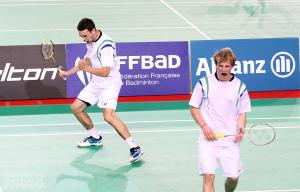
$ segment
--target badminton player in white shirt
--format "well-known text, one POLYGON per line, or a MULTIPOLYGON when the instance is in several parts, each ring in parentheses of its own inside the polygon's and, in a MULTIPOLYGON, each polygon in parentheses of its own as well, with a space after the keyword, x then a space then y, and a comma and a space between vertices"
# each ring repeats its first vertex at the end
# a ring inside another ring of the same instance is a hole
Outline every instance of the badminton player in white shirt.
POLYGON ((99 146, 103 144, 101 135, 96 130, 89 116, 85 111, 86 108, 91 105, 97 104, 98 107, 103 109, 104 120, 110 124, 127 143, 130 149, 130 162, 135 162, 140 158, 143 153, 143 151, 133 140, 126 125, 116 116, 117 101, 122 84, 121 76, 119 71, 120 67, 116 58, 116 46, 114 41, 106 34, 96 28, 93 20, 84 17, 77 26, 78 31, 80 36, 86 44, 87 50, 85 58, 81 59, 78 65, 68 71, 61 71, 60 76, 64 79, 80 70, 84 70, 92 75, 91 81, 80 93, 77 98, 71 106, 74 115, 87 130, 91 136, 85 138, 82 142, 78 143, 78 147, 99 146))
POLYGON ((250 112, 251 108, 249 96, 245 84, 232 74, 231 71, 235 64, 236 58, 234 54, 230 48, 223 48, 214 54, 213 58, 216 65, 216 73, 202 78, 198 81, 194 89, 189 103, 190 107, 190 111, 194 119, 200 128, 198 140, 198 150, 199 174, 203 176, 203 192, 214 192, 214 187, 215 171, 219 163, 221 164, 222 174, 226 177, 225 186, 225 191, 230 192, 234 191, 237 185, 239 176, 243 169, 240 154, 240 142, 242 141, 245 130, 246 122, 246 112, 250 112), (235 135, 231 137, 217 138, 214 134, 235 135))

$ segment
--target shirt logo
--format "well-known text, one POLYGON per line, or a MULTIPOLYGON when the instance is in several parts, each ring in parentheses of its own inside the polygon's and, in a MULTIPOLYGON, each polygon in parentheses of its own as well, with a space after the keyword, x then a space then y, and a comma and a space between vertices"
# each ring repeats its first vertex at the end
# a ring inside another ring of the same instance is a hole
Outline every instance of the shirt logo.
MULTIPOLYGON (((77 72, 77 75, 80 80, 82 84, 86 86, 91 80, 91 74, 87 72, 81 70, 77 72)), ((75 62, 74 65, 75 67, 79 65, 78 64, 80 60, 80 59, 81 58, 77 57, 75 62)))

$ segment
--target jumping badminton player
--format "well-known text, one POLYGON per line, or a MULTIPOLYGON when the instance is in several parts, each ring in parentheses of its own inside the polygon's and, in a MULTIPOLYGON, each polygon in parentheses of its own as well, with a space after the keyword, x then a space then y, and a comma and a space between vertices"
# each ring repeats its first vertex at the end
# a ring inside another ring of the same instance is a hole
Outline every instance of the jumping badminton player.
POLYGON ((120 68, 116 58, 116 46, 114 41, 106 34, 96 28, 93 20, 84 17, 79 23, 77 27, 80 36, 86 44, 87 50, 86 56, 81 60, 77 66, 67 71, 61 71, 60 76, 64 79, 80 70, 83 70, 93 75, 91 81, 80 93, 77 98, 71 106, 74 115, 87 130, 91 136, 85 138, 82 142, 78 143, 78 147, 100 146, 103 144, 101 135, 96 130, 90 118, 84 110, 89 106, 97 103, 98 107, 103 109, 104 120, 110 124, 127 143, 130 149, 130 162, 135 162, 140 158, 143 153, 143 151, 134 141, 125 124, 117 117, 116 113, 117 101, 122 84, 119 68, 120 68))

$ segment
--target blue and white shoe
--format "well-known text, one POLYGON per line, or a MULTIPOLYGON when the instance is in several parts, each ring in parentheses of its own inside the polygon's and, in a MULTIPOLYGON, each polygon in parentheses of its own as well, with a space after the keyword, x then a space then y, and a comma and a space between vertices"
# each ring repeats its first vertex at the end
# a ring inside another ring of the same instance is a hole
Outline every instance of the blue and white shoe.
POLYGON ((95 146, 102 146, 103 144, 102 138, 101 135, 99 139, 97 139, 91 136, 90 136, 88 137, 87 137, 81 142, 77 144, 79 148, 80 147, 84 147, 95 146))
POLYGON ((138 145, 137 147, 131 148, 130 151, 130 162, 133 163, 138 161, 140 157, 144 154, 144 152, 138 145))

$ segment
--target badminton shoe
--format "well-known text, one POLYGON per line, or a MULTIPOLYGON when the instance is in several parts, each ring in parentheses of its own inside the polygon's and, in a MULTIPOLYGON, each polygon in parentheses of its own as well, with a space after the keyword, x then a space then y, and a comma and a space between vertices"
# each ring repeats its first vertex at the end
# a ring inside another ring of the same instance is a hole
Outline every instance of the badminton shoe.
POLYGON ((130 151, 130 162, 132 163, 137 162, 142 155, 143 155, 144 151, 138 146, 137 147, 131 148, 130 151))
POLYGON ((103 144, 102 138, 101 135, 99 139, 97 139, 91 136, 90 136, 88 137, 87 137, 81 142, 77 144, 79 148, 80 147, 84 147, 95 146, 102 146, 103 144))

